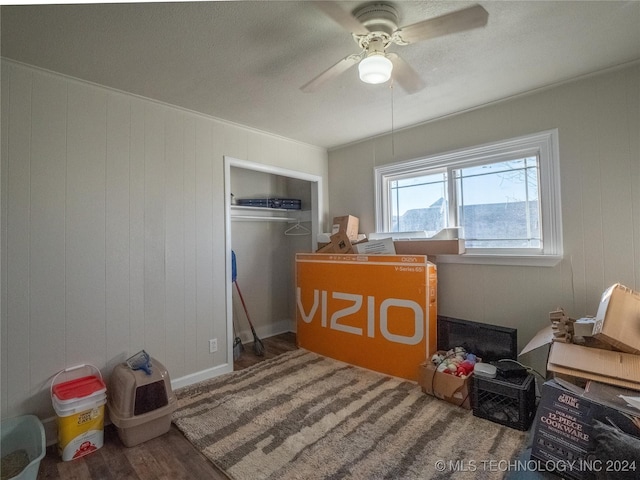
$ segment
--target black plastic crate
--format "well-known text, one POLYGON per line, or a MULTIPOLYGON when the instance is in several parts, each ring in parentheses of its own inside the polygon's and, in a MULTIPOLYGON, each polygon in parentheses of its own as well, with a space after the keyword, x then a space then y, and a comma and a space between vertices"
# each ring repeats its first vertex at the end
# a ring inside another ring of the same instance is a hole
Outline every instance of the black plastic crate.
POLYGON ((499 378, 485 378, 473 374, 472 407, 474 415, 518 430, 527 431, 531 425, 536 410, 535 379, 531 373, 525 377, 499 378))

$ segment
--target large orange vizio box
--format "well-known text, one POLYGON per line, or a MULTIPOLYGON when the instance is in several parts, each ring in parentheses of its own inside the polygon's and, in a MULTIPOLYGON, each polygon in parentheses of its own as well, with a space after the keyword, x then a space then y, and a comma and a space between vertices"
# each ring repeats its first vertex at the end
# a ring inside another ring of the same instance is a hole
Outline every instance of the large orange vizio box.
POLYGON ((423 255, 371 255, 339 254, 296 254, 296 296, 297 342, 300 347, 341 361, 390 375, 416 381, 419 365, 436 352, 437 278, 436 267, 423 255))

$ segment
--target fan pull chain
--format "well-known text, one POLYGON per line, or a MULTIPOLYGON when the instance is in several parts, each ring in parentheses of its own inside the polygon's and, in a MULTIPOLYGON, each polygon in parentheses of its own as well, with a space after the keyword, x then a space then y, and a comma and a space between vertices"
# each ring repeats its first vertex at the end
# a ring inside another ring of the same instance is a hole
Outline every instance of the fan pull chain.
POLYGON ((391 147, 392 159, 395 160, 395 154, 394 121, 394 83, 393 78, 390 83, 391 97, 391 147))

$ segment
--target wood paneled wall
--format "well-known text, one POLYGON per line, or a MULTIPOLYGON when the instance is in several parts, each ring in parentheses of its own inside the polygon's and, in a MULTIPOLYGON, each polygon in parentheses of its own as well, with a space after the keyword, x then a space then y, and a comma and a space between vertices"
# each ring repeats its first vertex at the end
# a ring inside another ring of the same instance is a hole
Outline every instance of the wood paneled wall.
POLYGON ((44 418, 53 415, 48 389, 52 375, 66 367, 84 363, 96 364, 107 376, 114 364, 143 348, 167 367, 173 380, 227 364, 227 350, 223 155, 299 170, 327 177, 327 154, 325 150, 36 69, 2 59, 2 199, 1 397, 2 417, 34 412, 44 418), (218 353, 209 354, 208 339, 218 337, 218 353))

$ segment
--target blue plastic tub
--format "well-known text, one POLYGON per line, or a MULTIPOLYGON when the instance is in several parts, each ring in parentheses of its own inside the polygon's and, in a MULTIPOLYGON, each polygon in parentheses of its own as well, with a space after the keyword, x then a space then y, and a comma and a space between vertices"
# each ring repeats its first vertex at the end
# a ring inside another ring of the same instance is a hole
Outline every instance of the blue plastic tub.
POLYGON ((45 434, 43 425, 35 415, 25 415, 8 419, 2 421, 0 425, 1 438, 0 443, 0 451, 3 458, 12 453, 20 450, 24 450, 28 457, 29 463, 18 473, 9 479, 28 480, 36 480, 40 463, 45 454, 46 447, 45 442, 45 434))

